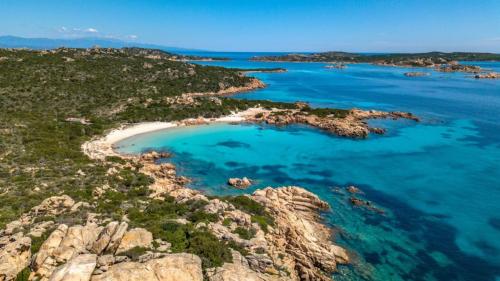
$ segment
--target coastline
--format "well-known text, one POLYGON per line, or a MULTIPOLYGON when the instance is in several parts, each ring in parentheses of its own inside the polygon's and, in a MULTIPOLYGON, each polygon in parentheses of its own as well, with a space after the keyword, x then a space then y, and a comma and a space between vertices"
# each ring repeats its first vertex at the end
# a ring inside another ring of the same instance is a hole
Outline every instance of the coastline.
POLYGON ((208 118, 187 119, 177 122, 153 122, 141 123, 116 129, 99 139, 85 143, 82 148, 88 157, 102 161, 107 161, 106 156, 118 156, 129 163, 122 165, 116 164, 119 168, 134 166, 141 167, 137 170, 153 179, 149 186, 151 199, 165 200, 166 196, 174 198, 175 202, 182 203, 194 200, 206 202, 205 212, 220 214, 224 217, 217 222, 212 222, 199 227, 205 227, 219 239, 233 241, 249 249, 249 256, 244 256, 233 250, 233 263, 224 263, 222 267, 208 269, 209 280, 232 280, 227 276, 243 273, 253 280, 277 281, 282 280, 294 281, 303 280, 331 281, 331 275, 337 271, 337 266, 351 263, 351 255, 346 249, 334 243, 332 237, 333 229, 325 224, 319 213, 330 208, 328 204, 313 193, 301 187, 293 186, 265 187, 245 196, 262 205, 273 218, 273 225, 267 226, 267 230, 251 218, 249 214, 217 198, 210 198, 201 192, 190 188, 186 185, 191 179, 176 174, 176 166, 170 163, 159 164, 155 161, 163 157, 168 157, 154 151, 138 155, 125 155, 114 151, 114 144, 129 137, 154 131, 185 126, 206 124, 218 122, 243 122, 259 113, 266 111, 260 108, 251 108, 240 112, 218 118, 208 118), (232 232, 237 225, 257 229, 255 236, 247 241, 232 232), (223 223, 230 219, 236 222, 228 226, 223 223))
MULTIPOLYGON (((90 158, 107 162, 106 156, 115 156, 140 165, 139 171, 152 178, 153 182, 149 185, 150 197, 161 200, 166 196, 172 196, 176 202, 185 202, 191 200, 205 200, 216 212, 229 215, 226 219, 235 215, 227 213, 225 205, 220 203, 220 199, 209 199, 201 192, 190 188, 186 185, 191 179, 176 175, 176 167, 170 163, 158 165, 155 160, 162 156, 155 152, 139 155, 126 155, 118 153, 115 149, 118 142, 127 138, 146 133, 183 126, 201 125, 220 122, 251 122, 255 123, 264 122, 276 125, 286 125, 296 123, 303 123, 344 137, 366 137, 369 132, 384 133, 384 129, 370 128, 364 120, 372 118, 406 118, 418 121, 418 118, 408 113, 398 112, 365 111, 356 109, 345 111, 343 117, 340 112, 317 113, 306 104, 296 103, 296 109, 289 110, 254 107, 217 118, 194 118, 171 122, 148 122, 124 125, 100 137, 86 142, 81 146, 84 153, 90 158)), ((233 241, 247 243, 253 255, 258 254, 255 249, 263 248, 268 249, 267 255, 275 266, 293 269, 288 278, 275 280, 317 280, 326 281, 331 280, 331 274, 337 271, 337 265, 351 263, 351 257, 347 250, 336 244, 332 238, 332 228, 324 224, 318 211, 328 209, 329 205, 313 193, 296 186, 283 186, 260 189, 251 194, 245 195, 263 205, 274 218, 275 224, 267 233, 260 227, 256 237, 246 242, 235 236, 231 232, 222 222, 211 223, 206 226, 214 235, 223 240, 230 236, 233 241)), ((221 274, 230 268, 236 272, 245 271, 264 280, 273 280, 277 273, 276 268, 256 267, 250 270, 240 263, 233 262, 213 270, 217 274, 221 274)), ((183 95, 191 97, 226 95, 263 88, 265 84, 254 77, 250 83, 242 87, 231 87, 215 93, 189 93, 183 95)), ((246 257, 242 256, 238 260, 246 261, 246 257)), ((248 262, 254 258, 250 254, 248 262)), ((255 224, 245 222, 246 226, 255 224)), ((243 215, 238 212, 238 218, 243 215)))
POLYGON ((217 118, 190 118, 179 121, 167 122, 144 122, 133 124, 126 124, 110 131, 105 135, 82 144, 82 150, 89 158, 103 160, 109 156, 123 156, 123 155, 115 151, 115 144, 123 140, 131 137, 156 131, 179 127, 183 126, 198 125, 220 122, 220 123, 243 122, 248 118, 264 110, 260 108, 251 108, 244 111, 217 118))

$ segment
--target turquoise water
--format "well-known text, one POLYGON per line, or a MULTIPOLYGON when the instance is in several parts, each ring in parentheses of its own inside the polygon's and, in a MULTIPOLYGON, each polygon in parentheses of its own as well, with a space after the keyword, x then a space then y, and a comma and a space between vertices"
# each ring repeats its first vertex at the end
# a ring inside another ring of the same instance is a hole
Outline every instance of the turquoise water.
MULTIPOLYGON (((409 69, 371 66, 363 64, 350 66, 345 70, 328 70, 323 68, 324 64, 276 63, 248 63, 240 53, 236 60, 217 64, 232 67, 286 67, 289 73, 256 74, 268 84, 268 88, 237 97, 287 101, 306 100, 317 106, 354 107, 411 111, 423 117, 423 122, 401 121, 372 121, 388 129, 388 134, 381 136, 372 135, 367 140, 354 140, 336 137, 305 126, 293 126, 281 128, 257 124, 216 124, 205 126, 170 129, 132 137, 119 143, 119 150, 128 153, 136 153, 150 149, 165 149, 175 153, 173 160, 178 166, 180 173, 194 178, 192 187, 213 194, 234 194, 251 191, 264 186, 298 185, 308 188, 330 203, 332 210, 324 213, 325 222, 337 229, 336 239, 353 253, 353 266, 342 267, 335 280, 500 280, 500 133, 500 81, 477 81, 461 73, 447 74, 431 72, 429 77, 409 78, 402 76, 409 69), (359 197, 372 201, 374 205, 386 211, 383 215, 352 207, 343 189, 353 183, 365 192, 359 197), (225 184, 228 178, 244 176, 257 180, 257 184, 245 192, 229 188, 225 184)), ((500 63, 484 63, 487 67, 499 69, 500 63)))

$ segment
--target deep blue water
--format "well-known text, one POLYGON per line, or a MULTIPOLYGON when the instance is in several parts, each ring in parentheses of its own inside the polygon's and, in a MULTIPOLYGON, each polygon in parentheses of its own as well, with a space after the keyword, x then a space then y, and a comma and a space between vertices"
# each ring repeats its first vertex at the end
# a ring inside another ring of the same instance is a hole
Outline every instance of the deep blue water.
MULTIPOLYGON (((265 99, 284 101, 307 101, 316 106, 322 106, 410 111, 424 118, 422 122, 402 121, 373 121, 378 126, 387 127, 388 133, 383 136, 371 136, 365 140, 354 140, 336 137, 305 126, 292 126, 284 128, 251 124, 234 125, 224 124, 173 129, 137 136, 121 142, 118 148, 124 152, 139 152, 152 148, 169 150, 175 153, 173 160, 178 166, 179 172, 195 179, 191 186, 211 194, 235 194, 266 186, 299 185, 311 190, 330 203, 332 210, 324 213, 325 222, 338 229, 335 239, 353 253, 353 266, 341 267, 335 280, 500 280, 500 175, 500 80, 476 80, 463 73, 439 73, 429 70, 431 76, 411 78, 402 75, 411 69, 355 64, 344 70, 327 70, 322 63, 260 63, 248 62, 249 53, 225 54, 220 56, 232 56, 234 61, 206 63, 230 67, 283 67, 289 69, 287 73, 254 74, 268 84, 267 88, 255 92, 238 95, 238 98, 265 99), (383 215, 350 206, 349 195, 342 191, 350 183, 360 187, 365 194, 359 196, 385 211, 383 215), (227 178, 244 176, 257 180, 257 184, 246 191, 237 191, 226 186, 227 178)), ((475 63, 500 72, 500 63, 475 63)))

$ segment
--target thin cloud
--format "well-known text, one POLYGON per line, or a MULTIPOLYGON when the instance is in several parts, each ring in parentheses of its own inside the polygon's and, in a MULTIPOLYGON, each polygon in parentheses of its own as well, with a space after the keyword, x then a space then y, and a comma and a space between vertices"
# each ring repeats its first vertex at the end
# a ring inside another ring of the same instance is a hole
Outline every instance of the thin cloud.
POLYGON ((114 39, 135 41, 139 38, 136 34, 122 35, 110 34, 101 32, 97 29, 93 27, 88 27, 84 28, 78 27, 70 27, 62 26, 54 30, 63 37, 70 38, 79 38, 91 36, 94 37, 114 39))
POLYGON ((88 28, 84 30, 85 32, 90 33, 98 33, 99 31, 97 29, 93 28, 88 28))

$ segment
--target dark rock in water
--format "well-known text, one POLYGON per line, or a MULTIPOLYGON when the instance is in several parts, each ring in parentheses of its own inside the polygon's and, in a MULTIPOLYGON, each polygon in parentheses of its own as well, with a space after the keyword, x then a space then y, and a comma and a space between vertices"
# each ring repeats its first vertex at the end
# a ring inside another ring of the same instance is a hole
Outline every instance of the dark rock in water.
POLYGON ((244 178, 231 178, 228 180, 228 184, 238 189, 245 189, 252 185, 252 181, 246 177, 242 177, 244 178))
POLYGON ((500 73, 493 72, 489 72, 489 73, 480 74, 476 74, 474 77, 477 79, 500 79, 500 73))
POLYGON ((386 130, 382 128, 374 128, 370 127, 369 129, 371 133, 380 134, 380 135, 385 134, 386 130))
POLYGON ((354 197, 350 197, 350 201, 352 205, 359 207, 361 207, 374 212, 381 214, 385 213, 383 210, 372 205, 371 201, 359 199, 354 197))

